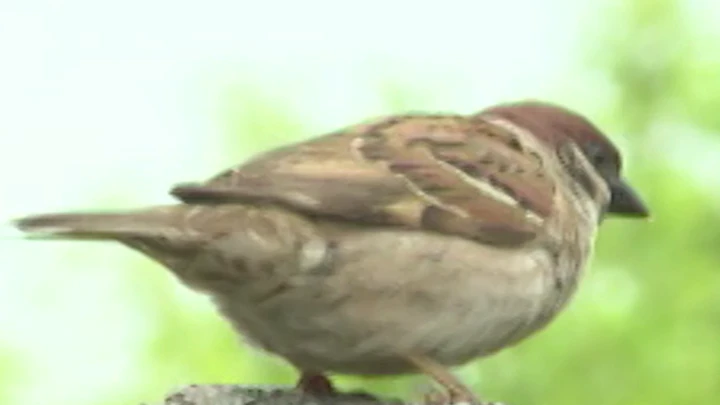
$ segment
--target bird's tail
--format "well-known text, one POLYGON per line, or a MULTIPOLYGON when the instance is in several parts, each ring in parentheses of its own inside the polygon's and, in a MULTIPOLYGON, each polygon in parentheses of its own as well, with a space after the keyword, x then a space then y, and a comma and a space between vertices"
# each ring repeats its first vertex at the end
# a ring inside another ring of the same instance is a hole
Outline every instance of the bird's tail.
POLYGON ((26 237, 36 239, 124 239, 122 238, 164 236, 173 230, 177 228, 180 206, 167 206, 135 211, 119 212, 77 213, 57 213, 34 215, 13 220, 13 225, 24 233, 26 237))

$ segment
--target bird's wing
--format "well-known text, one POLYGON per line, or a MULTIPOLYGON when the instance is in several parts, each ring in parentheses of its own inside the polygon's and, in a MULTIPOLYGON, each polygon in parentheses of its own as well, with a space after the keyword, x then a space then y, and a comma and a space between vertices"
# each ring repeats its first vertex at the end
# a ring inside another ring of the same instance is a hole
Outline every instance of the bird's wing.
POLYGON ((534 239, 552 212, 557 188, 547 169, 548 160, 540 147, 522 130, 497 124, 481 116, 427 115, 405 115, 385 118, 371 123, 362 124, 301 143, 273 150, 245 164, 224 172, 204 183, 178 185, 171 192, 185 203, 213 204, 234 202, 273 203, 311 215, 363 223, 406 227, 456 235, 491 244, 516 245, 534 239))

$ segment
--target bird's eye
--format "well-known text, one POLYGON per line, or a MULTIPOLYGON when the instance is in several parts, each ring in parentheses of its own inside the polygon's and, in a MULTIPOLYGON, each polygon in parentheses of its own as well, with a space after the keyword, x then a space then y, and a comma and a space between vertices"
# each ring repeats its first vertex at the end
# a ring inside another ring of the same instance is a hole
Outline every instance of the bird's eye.
POLYGON ((586 143, 584 150, 585 155, 591 164, 597 169, 608 176, 614 176, 619 173, 621 164, 619 155, 611 148, 601 143, 586 143))
POLYGON ((592 143, 586 147, 585 151, 586 155, 593 165, 598 166, 602 166, 608 163, 610 159, 608 155, 604 149, 598 144, 592 143))

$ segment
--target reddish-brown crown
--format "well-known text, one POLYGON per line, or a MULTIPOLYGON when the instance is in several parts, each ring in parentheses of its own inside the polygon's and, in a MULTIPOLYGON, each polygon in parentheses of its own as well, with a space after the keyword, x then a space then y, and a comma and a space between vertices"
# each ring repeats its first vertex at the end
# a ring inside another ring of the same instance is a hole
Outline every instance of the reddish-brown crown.
POLYGON ((533 101, 524 101, 497 105, 484 110, 480 114, 490 114, 502 117, 532 132, 540 138, 552 143, 561 142, 569 138, 577 142, 585 141, 610 143, 607 137, 594 125, 583 116, 563 107, 543 102, 533 101))
POLYGON ((556 147, 568 141, 574 141, 593 162, 595 156, 600 156, 606 161, 611 161, 620 169, 620 155, 617 149, 608 138, 593 124, 587 119, 581 115, 563 107, 544 102, 534 101, 523 101, 492 106, 479 113, 502 117, 531 132, 540 139, 556 147))

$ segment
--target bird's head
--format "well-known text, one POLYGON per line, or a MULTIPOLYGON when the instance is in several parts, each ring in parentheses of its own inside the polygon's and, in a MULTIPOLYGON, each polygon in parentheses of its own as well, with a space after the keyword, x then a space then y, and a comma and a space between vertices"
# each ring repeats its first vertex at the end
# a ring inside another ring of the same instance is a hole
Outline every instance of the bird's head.
POLYGON ((541 141, 558 151, 570 143, 576 145, 601 178, 607 183, 611 195, 609 204, 606 208, 606 213, 632 217, 649 217, 649 210, 639 195, 622 177, 622 162, 621 155, 616 147, 607 136, 588 120, 579 114, 562 107, 542 102, 525 101, 499 105, 483 110, 480 115, 490 115, 504 119, 530 132, 541 141))

